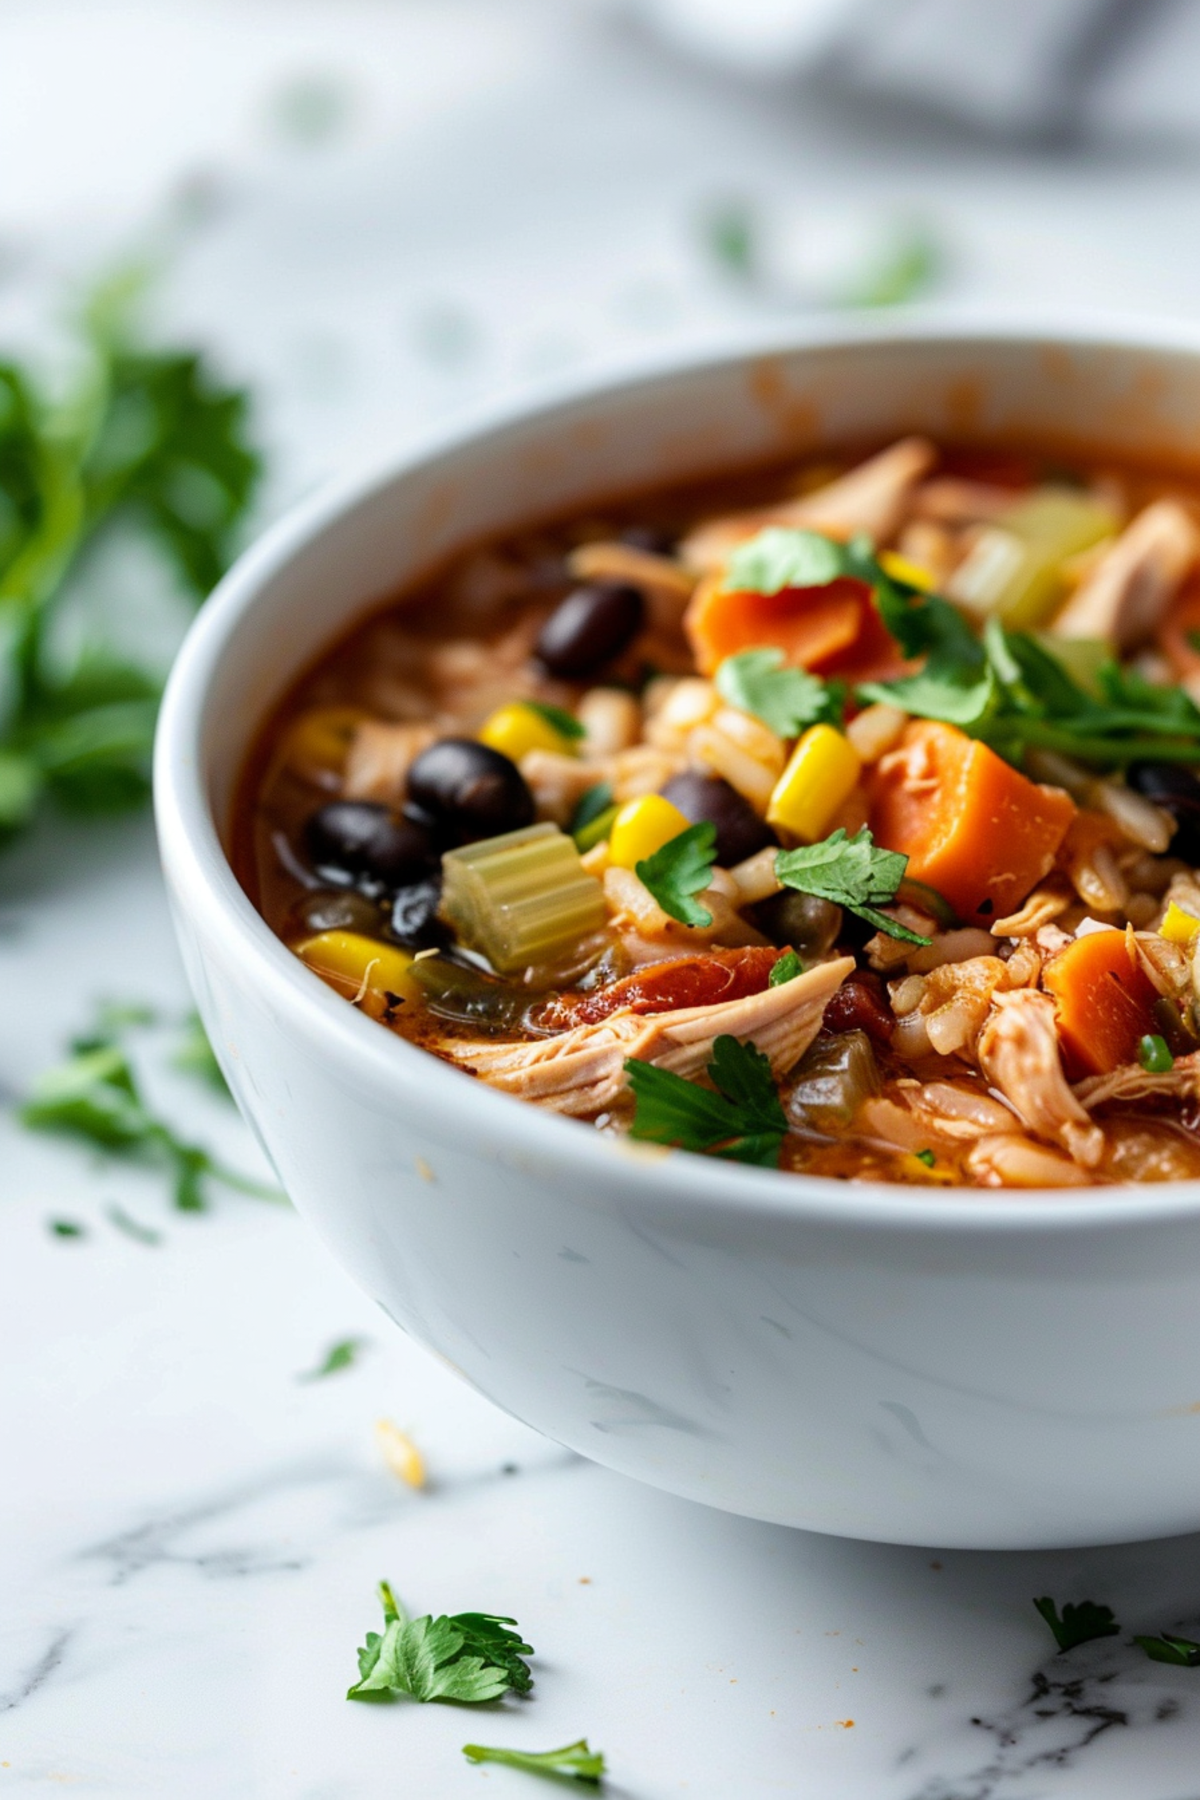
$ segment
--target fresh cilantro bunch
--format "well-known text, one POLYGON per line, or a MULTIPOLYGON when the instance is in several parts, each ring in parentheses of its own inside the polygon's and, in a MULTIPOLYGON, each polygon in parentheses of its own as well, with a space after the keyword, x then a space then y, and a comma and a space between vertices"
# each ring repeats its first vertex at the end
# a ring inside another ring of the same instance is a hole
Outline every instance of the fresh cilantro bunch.
POLYGON ((715 1092, 670 1071, 630 1058, 623 1064, 635 1101, 635 1115, 631 1130, 632 1137, 765 1167, 777 1167, 787 1122, 774 1082, 768 1057, 753 1045, 724 1034, 716 1038, 707 1072, 715 1092))
POLYGON ((532 1674, 524 1657, 534 1652, 515 1629, 515 1619, 478 1613, 410 1619, 387 1582, 381 1580, 378 1590, 384 1613, 384 1633, 368 1632, 364 1646, 358 1650, 359 1680, 348 1690, 347 1699, 388 1700, 402 1693, 422 1702, 442 1700, 476 1705, 497 1699, 509 1691, 526 1694, 532 1685, 532 1674))
POLYGON ((149 790, 149 759, 161 681, 159 675, 94 640, 65 667, 52 642, 54 623, 67 597, 85 601, 93 553, 117 530, 131 530, 156 547, 182 587, 199 602, 225 571, 257 484, 261 463, 248 438, 246 394, 220 384, 196 351, 149 350, 134 341, 129 323, 132 283, 122 278, 99 290, 80 320, 79 369, 64 396, 50 396, 27 370, 12 362, 0 362, 0 844, 16 835, 51 801, 68 814, 102 814, 141 804, 149 790))

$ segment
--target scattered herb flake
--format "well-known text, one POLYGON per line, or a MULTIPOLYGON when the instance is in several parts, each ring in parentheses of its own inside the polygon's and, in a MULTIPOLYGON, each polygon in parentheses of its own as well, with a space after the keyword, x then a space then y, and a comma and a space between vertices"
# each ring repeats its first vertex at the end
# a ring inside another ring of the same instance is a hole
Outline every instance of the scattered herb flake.
POLYGON ((782 985, 796 978, 804 972, 804 964, 796 951, 788 949, 776 960, 769 974, 769 986, 773 987, 782 985))
POLYGON ((75 1039, 69 1059, 43 1074, 35 1083, 30 1097, 17 1113, 26 1128, 74 1137, 116 1157, 157 1165, 171 1180, 175 1206, 183 1211, 202 1211, 206 1205, 205 1185, 211 1181, 257 1197, 287 1202, 280 1192, 230 1170, 201 1146, 183 1141, 168 1124, 150 1111, 142 1096, 126 1052, 114 1036, 104 1029, 75 1039))
POLYGON ((778 853, 775 862, 776 877, 786 886, 842 905, 890 937, 925 947, 933 940, 916 933, 879 911, 878 906, 894 899, 908 863, 904 854, 875 847, 870 829, 864 825, 851 839, 842 827, 821 842, 778 853))
POLYGON ((712 923, 712 914, 694 900, 694 896, 709 887, 716 858, 716 827, 711 821, 702 821, 688 827, 650 856, 636 864, 634 872, 667 915, 685 925, 703 927, 712 923))
POLYGON ((158 1246, 162 1241, 162 1234, 136 1220, 119 1205, 115 1203, 106 1208, 106 1216, 111 1224, 125 1235, 146 1246, 158 1246))
POLYGON ((917 1160, 923 1164, 928 1168, 932 1169, 936 1163, 936 1156, 933 1150, 928 1148, 924 1148, 914 1153, 917 1160))
POLYGON ((1137 1054, 1139 1063, 1148 1073, 1169 1073, 1174 1067, 1174 1057, 1164 1038, 1155 1034, 1146 1034, 1139 1040, 1137 1054))
POLYGON ((1192 1668, 1200 1667, 1200 1643, 1164 1632, 1156 1636, 1135 1636, 1133 1642, 1140 1647, 1151 1660, 1162 1663, 1192 1668))
POLYGON ((86 1236, 86 1229, 80 1223, 64 1218, 48 1220, 48 1228, 52 1235, 62 1239, 79 1239, 86 1236))
POLYGON ((533 1678, 524 1657, 533 1653, 509 1617, 477 1613, 410 1619, 386 1582, 381 1582, 378 1590, 384 1613, 384 1633, 367 1632, 365 1644, 358 1650, 359 1680, 348 1690, 347 1699, 392 1700, 402 1693, 422 1702, 442 1700, 476 1705, 497 1699, 508 1691, 528 1692, 533 1678))
POLYGON ((845 297, 845 304, 852 307, 879 308, 902 305, 914 301, 936 284, 942 272, 944 255, 941 244, 927 227, 919 224, 911 224, 896 231, 881 253, 850 287, 845 297))
POLYGON ((369 1347, 370 1340, 360 1335, 337 1341, 331 1345, 320 1363, 296 1377, 299 1382, 308 1383, 322 1379, 350 1368, 355 1364, 364 1350, 369 1347))
POLYGON ((607 1771, 603 1752, 592 1752, 585 1738, 559 1749, 539 1753, 471 1744, 463 1745, 463 1754, 475 1764, 491 1762, 535 1773, 570 1778, 592 1785, 598 1785, 607 1771))
POLYGON ((586 729, 582 723, 575 715, 563 708, 542 701, 527 699, 520 703, 538 716, 563 738, 569 741, 580 741, 586 736, 586 729))
POLYGON ((636 1138, 764 1167, 776 1167, 787 1123, 772 1075, 769 1059, 753 1045, 724 1034, 716 1039, 707 1072, 716 1092, 671 1072, 630 1058, 624 1066, 636 1103, 631 1135, 636 1138))
POLYGON ((1089 1641, 1119 1634, 1120 1629, 1111 1608, 1085 1600, 1079 1604, 1065 1603, 1060 1617, 1056 1603, 1049 1597, 1034 1599, 1033 1604, 1054 1635, 1060 1654, 1089 1641))
POLYGON ((720 695, 732 706, 757 717, 781 737, 794 737, 814 723, 825 722, 838 726, 842 724, 844 691, 840 683, 828 684, 803 669, 786 665, 783 652, 774 646, 748 650, 725 659, 716 671, 715 684, 720 695))

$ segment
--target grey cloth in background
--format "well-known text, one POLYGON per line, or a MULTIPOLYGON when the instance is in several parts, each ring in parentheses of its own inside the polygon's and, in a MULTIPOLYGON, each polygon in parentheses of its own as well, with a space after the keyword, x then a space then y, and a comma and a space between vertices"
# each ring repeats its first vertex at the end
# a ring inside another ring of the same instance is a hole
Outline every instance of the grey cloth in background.
POLYGON ((1015 137, 1200 138, 1200 0, 624 0, 624 7, 689 51, 760 77, 807 75, 866 96, 874 95, 939 111, 988 132, 1015 137))

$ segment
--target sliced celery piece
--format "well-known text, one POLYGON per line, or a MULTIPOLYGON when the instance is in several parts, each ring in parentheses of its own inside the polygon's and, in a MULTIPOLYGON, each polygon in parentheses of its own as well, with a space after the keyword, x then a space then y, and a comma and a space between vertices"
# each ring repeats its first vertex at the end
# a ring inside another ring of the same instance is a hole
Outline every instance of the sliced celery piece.
POLYGON ((443 859, 444 881, 442 909, 464 944, 483 953, 495 969, 504 973, 555 960, 605 924, 607 915, 601 884, 584 870, 574 842, 551 823, 540 823, 446 853, 443 859))
POLYGON ((949 597, 980 619, 995 615, 1011 628, 1028 629, 1042 624, 1055 612, 1065 592, 1062 563, 1118 531, 1118 522, 1111 510, 1087 494, 1069 488, 1044 486, 1016 504, 1001 522, 984 530, 952 577, 947 590, 949 597))

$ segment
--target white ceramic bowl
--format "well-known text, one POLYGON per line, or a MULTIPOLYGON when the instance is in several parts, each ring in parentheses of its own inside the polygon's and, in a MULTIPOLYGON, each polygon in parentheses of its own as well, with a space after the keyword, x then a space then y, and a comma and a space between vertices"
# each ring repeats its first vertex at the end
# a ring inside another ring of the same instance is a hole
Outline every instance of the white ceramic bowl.
POLYGON ((494 1092, 384 1031, 324 986, 274 938, 236 883, 222 847, 236 774, 255 727, 292 678, 350 620, 465 541, 637 485, 819 448, 823 440, 921 431, 1053 439, 1066 457, 1097 444, 1200 462, 1200 340, 1134 330, 1055 333, 907 325, 832 329, 773 350, 760 347, 582 392, 484 423, 298 509, 241 561, 199 615, 170 679, 157 743, 156 796, 163 861, 195 998, 238 1101, 297 1206, 380 1307, 503 1407, 565 1445, 623 1472, 724 1509, 837 1534, 892 1541, 991 1548, 1095 1543, 1193 1530, 1200 1517, 1200 1184, 1029 1194, 846 1185, 637 1148, 494 1092))

